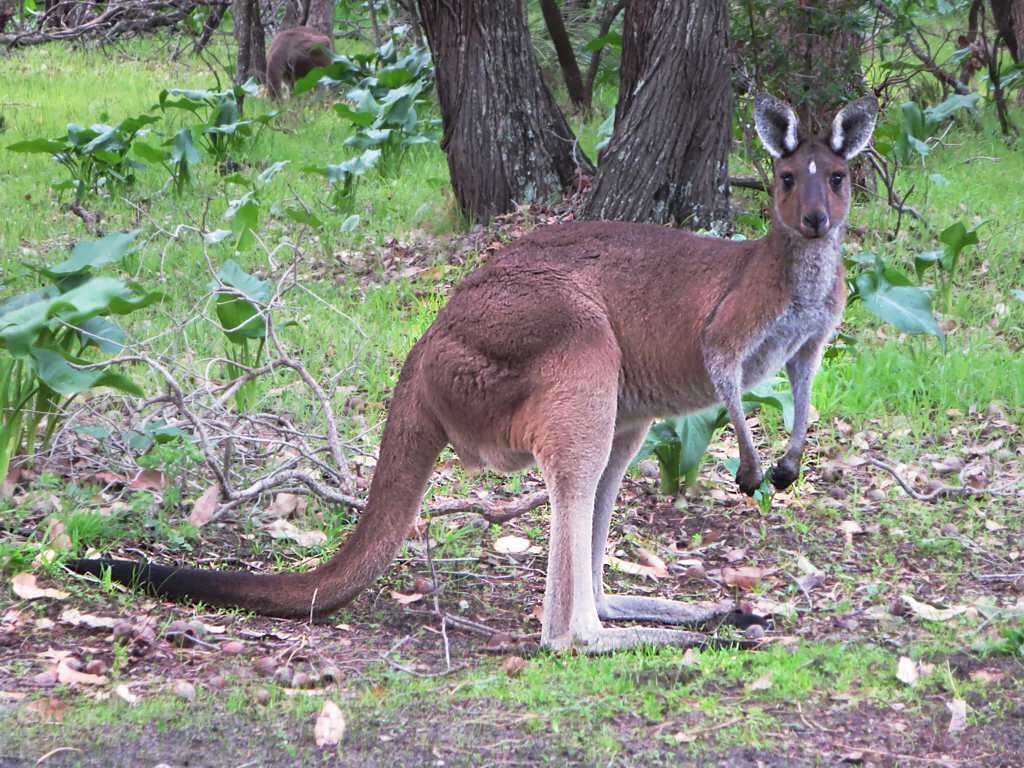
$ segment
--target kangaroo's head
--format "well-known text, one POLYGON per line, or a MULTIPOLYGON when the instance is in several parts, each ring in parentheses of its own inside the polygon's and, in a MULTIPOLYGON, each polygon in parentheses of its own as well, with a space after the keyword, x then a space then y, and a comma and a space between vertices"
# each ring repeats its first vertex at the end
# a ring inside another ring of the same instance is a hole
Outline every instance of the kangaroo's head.
POLYGON ((802 136, 798 118, 790 106, 770 96, 760 94, 755 101, 755 127, 762 142, 774 159, 774 207, 776 224, 810 239, 823 237, 845 223, 850 204, 849 162, 867 146, 874 128, 878 106, 875 97, 866 97, 848 104, 834 118, 829 135, 819 138, 802 136))

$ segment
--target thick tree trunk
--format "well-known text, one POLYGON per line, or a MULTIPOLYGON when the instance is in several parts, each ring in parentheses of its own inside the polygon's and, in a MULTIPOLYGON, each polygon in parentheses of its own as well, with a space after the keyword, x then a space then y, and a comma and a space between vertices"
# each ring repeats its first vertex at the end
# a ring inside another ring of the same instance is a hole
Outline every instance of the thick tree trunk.
POLYGON ((284 13, 279 30, 283 30, 306 25, 309 8, 309 0, 286 0, 284 13))
POLYGON ((578 173, 593 170, 586 159, 576 148, 575 138, 541 77, 528 34, 521 0, 419 0, 420 13, 434 61, 437 93, 444 127, 442 146, 447 155, 453 187, 461 209, 469 218, 484 221, 513 209, 516 204, 556 200, 576 182, 578 173))
POLYGON ((333 40, 334 36, 335 0, 309 0, 308 5, 308 13, 305 25, 317 30, 333 40))
POLYGON ((727 161, 731 134, 732 96, 727 49, 727 5, 725 1, 681 2, 674 0, 629 0, 626 11, 620 81, 620 99, 616 109, 615 132, 601 159, 598 175, 584 209, 586 218, 672 223, 690 228, 727 228, 729 220, 727 161))
POLYGON ((575 107, 582 110, 589 109, 590 103, 574 51, 556 0, 539 0, 547 29, 555 49, 566 86, 569 97, 575 107))
POLYGON ((235 79, 235 83, 243 83, 251 77, 261 82, 265 79, 266 63, 265 35, 258 0, 233 0, 234 31, 238 45, 238 55, 235 79))

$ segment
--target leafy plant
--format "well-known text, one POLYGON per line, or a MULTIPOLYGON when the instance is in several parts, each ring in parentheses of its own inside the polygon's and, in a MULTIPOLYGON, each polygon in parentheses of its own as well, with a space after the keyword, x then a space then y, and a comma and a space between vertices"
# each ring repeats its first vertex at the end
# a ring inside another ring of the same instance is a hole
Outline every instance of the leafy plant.
POLYGON ((943 308, 949 310, 953 282, 959 263, 959 257, 964 248, 979 243, 977 230, 968 230, 962 222, 956 222, 941 232, 938 239, 944 244, 942 249, 925 252, 915 257, 915 269, 918 279, 922 279, 929 269, 936 267, 939 275, 939 291, 943 308))
POLYGON ((420 118, 420 113, 429 107, 428 95, 433 83, 433 70, 428 52, 415 47, 400 54, 396 35, 371 54, 350 57, 334 55, 332 63, 326 67, 313 70, 296 84, 294 93, 299 94, 321 85, 350 87, 345 102, 335 105, 335 111, 356 129, 344 144, 359 150, 375 150, 379 152, 379 171, 386 176, 396 175, 409 148, 416 145, 436 142, 436 120, 420 118))
POLYGON ((931 153, 931 146, 928 142, 935 134, 940 126, 961 110, 975 110, 979 96, 976 92, 966 95, 954 94, 938 105, 924 109, 915 101, 908 101, 901 106, 900 119, 884 123, 876 128, 874 148, 881 156, 894 158, 901 164, 905 165, 918 158, 923 159, 931 153))
MULTIPOLYGON (((227 367, 230 380, 234 382, 261 364, 267 333, 265 314, 272 297, 271 284, 246 272, 236 262, 229 260, 217 274, 217 294, 215 310, 219 324, 228 342, 227 355, 230 362, 227 367)), ((235 402, 241 412, 251 410, 255 397, 254 387, 255 381, 251 380, 240 386, 235 393, 235 402)))
POLYGON ((279 112, 274 111, 247 119, 243 118, 242 107, 245 96, 258 93, 258 85, 252 79, 227 91, 211 91, 180 89, 163 90, 159 95, 157 107, 165 113, 172 109, 185 111, 193 115, 198 122, 189 127, 195 141, 214 161, 221 170, 227 169, 232 156, 257 139, 265 127, 273 122, 279 112))
POLYGON ((934 336, 945 345, 945 337, 935 318, 929 293, 917 285, 904 273, 885 263, 881 257, 870 253, 862 253, 847 260, 848 278, 848 306, 860 301, 870 312, 883 321, 891 324, 902 332, 910 334, 926 334, 934 336))
POLYGON ((12 458, 21 452, 32 455, 43 426, 42 443, 45 447, 60 422, 66 402, 89 389, 108 387, 141 397, 144 392, 128 375, 99 367, 86 369, 80 367, 96 360, 83 357, 92 348, 101 353, 116 353, 122 349, 125 333, 111 317, 138 311, 158 301, 162 295, 112 277, 93 274, 99 267, 119 262, 130 251, 136 232, 114 234, 98 240, 80 242, 66 261, 54 267, 35 269, 49 281, 48 286, 10 298, 0 304, 0 477, 6 477, 12 458))
POLYGON ((191 167, 201 162, 201 155, 193 141, 190 128, 183 128, 159 148, 143 142, 137 142, 133 148, 134 153, 144 160, 162 165, 171 177, 176 194, 180 195, 191 184, 191 167))
POLYGON ((214 244, 225 240, 234 233, 236 250, 246 250, 252 246, 256 239, 255 233, 258 229, 260 213, 263 206, 261 192, 280 171, 288 165, 289 161, 278 161, 251 178, 238 173, 233 174, 225 179, 226 183, 243 187, 247 190, 241 197, 230 201, 223 218, 231 222, 231 231, 218 230, 207 234, 207 242, 214 244))
MULTIPOLYGON (((675 495, 681 488, 695 484, 704 455, 716 432, 729 423, 728 411, 720 404, 696 413, 662 420, 653 425, 642 447, 634 459, 635 463, 651 455, 655 456, 659 465, 662 494, 675 495)), ((744 394, 742 400, 745 412, 749 414, 759 407, 768 406, 781 412, 787 430, 793 428, 793 395, 781 379, 776 378, 744 394)))
POLYGON ((339 164, 320 167, 308 166, 302 170, 306 173, 324 176, 328 181, 330 192, 330 204, 337 213, 352 214, 355 206, 355 193, 359 178, 375 167, 381 156, 381 150, 369 149, 356 157, 339 164))
POLYGON ((117 125, 95 124, 88 128, 73 124, 68 124, 66 134, 55 139, 36 138, 10 145, 6 148, 11 152, 49 155, 67 170, 71 178, 54 184, 53 188, 58 191, 72 189, 78 202, 91 194, 105 192, 109 194, 117 188, 126 188, 135 182, 135 171, 146 167, 128 156, 135 140, 146 127, 159 121, 158 117, 146 114, 124 119, 117 125))

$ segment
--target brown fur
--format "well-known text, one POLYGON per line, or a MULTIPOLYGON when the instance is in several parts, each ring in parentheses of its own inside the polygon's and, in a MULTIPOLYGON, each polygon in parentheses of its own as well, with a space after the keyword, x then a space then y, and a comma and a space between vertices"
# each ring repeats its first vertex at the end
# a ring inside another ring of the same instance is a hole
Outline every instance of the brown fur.
MULTIPOLYGON (((740 444, 739 486, 751 494, 764 478, 739 399, 741 392, 785 365, 794 390, 795 424, 790 446, 771 478, 781 488, 796 480, 807 427, 811 380, 845 303, 845 281, 838 249, 851 199, 846 162, 837 152, 856 152, 872 110, 860 104, 862 112, 833 130, 849 134, 835 153, 822 141, 805 141, 777 161, 773 232, 759 241, 720 240, 650 225, 604 222, 565 224, 540 229, 515 242, 462 283, 408 356, 395 390, 365 511, 356 530, 331 560, 309 573, 266 576, 79 560, 72 568, 97 573, 106 564, 117 581, 137 579, 159 593, 242 607, 264 614, 298 617, 328 615, 381 575, 407 535, 439 452, 449 442, 468 468, 488 465, 509 471, 539 462, 551 496, 552 518, 542 640, 547 647, 604 651, 644 643, 693 644, 702 636, 673 629, 603 627, 601 621, 625 619, 677 624, 699 622, 723 616, 722 606, 689 606, 654 598, 605 595, 600 581, 610 514, 622 473, 654 418, 726 403, 740 444)), ((768 105, 764 118, 770 145, 781 150, 786 121, 768 105)))
POLYGON ((331 55, 334 51, 334 45, 331 38, 309 27, 300 26, 281 31, 275 36, 267 57, 266 84, 272 98, 278 99, 283 96, 285 84, 291 90, 296 82, 315 68, 328 66, 331 62, 331 55))

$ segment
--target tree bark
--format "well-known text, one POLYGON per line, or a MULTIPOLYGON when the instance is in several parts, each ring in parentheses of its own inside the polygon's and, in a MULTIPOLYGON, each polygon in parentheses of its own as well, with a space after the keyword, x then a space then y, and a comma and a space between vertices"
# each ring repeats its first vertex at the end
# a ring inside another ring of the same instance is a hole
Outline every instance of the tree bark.
POLYGON ((309 0, 306 25, 334 39, 335 0, 309 0))
POLYGON ((454 191, 462 212, 474 220, 484 221, 513 209, 516 204, 549 201, 560 198, 577 180, 578 174, 592 172, 590 164, 576 147, 576 139, 541 77, 530 41, 521 0, 419 0, 420 13, 435 65, 435 78, 444 131, 441 148, 446 152, 454 191))
POLYGON ((259 0, 233 0, 234 31, 238 45, 238 55, 235 79, 236 84, 244 83, 251 77, 261 82, 265 79, 266 63, 265 32, 262 23, 259 0))
POLYGON ((1000 36, 1006 45, 1015 63, 1020 63, 1024 57, 1024 51, 1020 50, 1024 42, 1024 0, 991 0, 991 7, 996 26, 1000 36))
POLYGON ((553 43, 566 86, 569 97, 575 107, 580 110, 588 110, 590 106, 589 100, 571 41, 565 27, 563 18, 555 0, 539 0, 547 29, 553 43))
POLYGON ((280 30, 283 30, 305 25, 309 11, 309 4, 307 0, 286 0, 284 14, 280 26, 280 30))
POLYGON ((670 223, 691 228, 727 229, 729 221, 728 155, 733 107, 727 47, 728 18, 726 1, 680 2, 676 0, 629 0, 626 11, 620 79, 620 99, 616 109, 614 134, 601 160, 599 171, 583 212, 586 218, 670 223))

